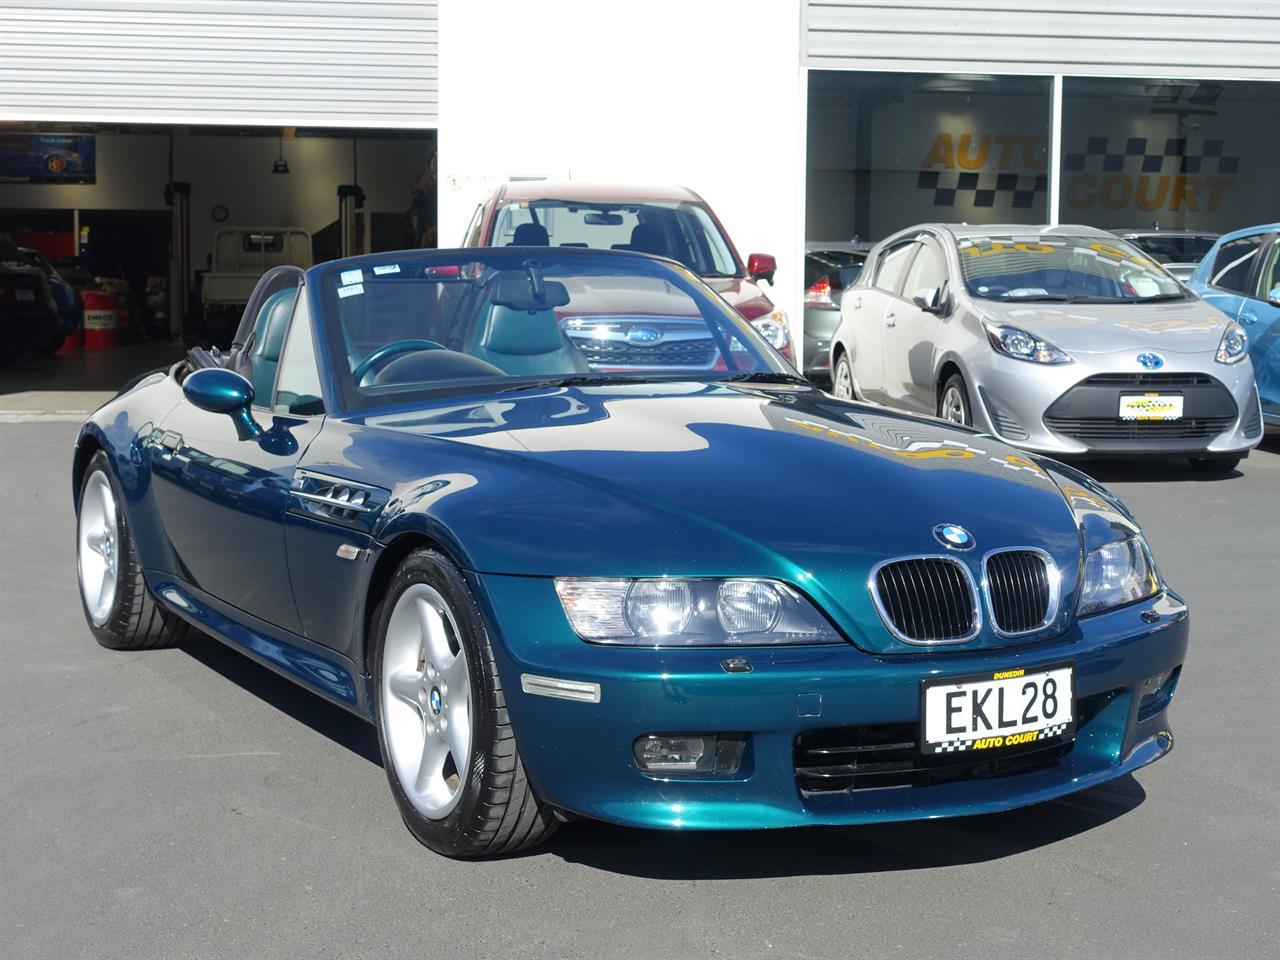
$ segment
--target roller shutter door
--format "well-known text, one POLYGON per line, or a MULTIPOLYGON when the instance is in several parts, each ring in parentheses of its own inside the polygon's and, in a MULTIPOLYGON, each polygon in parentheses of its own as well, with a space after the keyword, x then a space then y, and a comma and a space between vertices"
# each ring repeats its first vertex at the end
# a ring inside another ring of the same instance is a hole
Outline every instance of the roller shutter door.
POLYGON ((6 0, 0 4, 0 120, 421 128, 437 126, 437 3, 433 0, 134 0, 6 0))

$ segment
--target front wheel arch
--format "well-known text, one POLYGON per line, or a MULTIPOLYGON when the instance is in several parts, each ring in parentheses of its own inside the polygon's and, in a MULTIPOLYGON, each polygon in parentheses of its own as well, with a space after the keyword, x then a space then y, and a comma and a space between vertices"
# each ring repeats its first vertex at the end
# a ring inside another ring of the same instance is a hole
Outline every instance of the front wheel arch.
POLYGON ((371 572, 365 594, 360 626, 361 632, 361 659, 366 676, 373 676, 373 665, 370 658, 373 645, 372 640, 375 613, 397 570, 406 558, 417 550, 426 549, 437 552, 461 568, 457 561, 440 542, 419 531, 408 531, 395 536, 380 552, 371 572))

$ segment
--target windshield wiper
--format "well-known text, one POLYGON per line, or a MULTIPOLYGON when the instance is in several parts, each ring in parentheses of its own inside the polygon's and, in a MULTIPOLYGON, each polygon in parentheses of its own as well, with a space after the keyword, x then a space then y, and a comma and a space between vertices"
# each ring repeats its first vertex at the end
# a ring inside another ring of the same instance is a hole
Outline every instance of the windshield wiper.
POLYGON ((1071 303, 1080 302, 1075 295, 1055 294, 1044 293, 1046 294, 1038 294, 1022 296, 1005 296, 1000 298, 1001 302, 1015 303, 1016 302, 1056 302, 1071 303))
POLYGON ((760 371, 753 371, 736 374, 721 378, 717 378, 717 382, 744 383, 769 383, 810 385, 808 380, 800 376, 780 372, 760 371))
POLYGON ((1137 298, 1126 302, 1145 303, 1185 299, 1185 294, 1178 292, 1164 293, 1137 298))

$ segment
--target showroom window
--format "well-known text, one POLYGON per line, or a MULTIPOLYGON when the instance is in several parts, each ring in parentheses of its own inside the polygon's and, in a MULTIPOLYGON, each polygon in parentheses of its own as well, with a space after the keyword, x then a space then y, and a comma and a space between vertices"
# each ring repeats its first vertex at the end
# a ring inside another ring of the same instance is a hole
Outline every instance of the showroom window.
POLYGON ((1063 80, 1063 123, 1061 143, 1061 223, 1083 223, 1106 228, 1173 228, 1225 232, 1280 217, 1280 177, 1275 176, 1280 148, 1280 83, 1259 81, 1069 78, 1063 80))
POLYGON ((811 71, 809 77, 807 202, 806 239, 820 241, 859 239, 877 241, 900 229, 925 222, 1042 223, 1048 218, 1048 149, 1052 109, 1052 79, 1047 77, 811 71))

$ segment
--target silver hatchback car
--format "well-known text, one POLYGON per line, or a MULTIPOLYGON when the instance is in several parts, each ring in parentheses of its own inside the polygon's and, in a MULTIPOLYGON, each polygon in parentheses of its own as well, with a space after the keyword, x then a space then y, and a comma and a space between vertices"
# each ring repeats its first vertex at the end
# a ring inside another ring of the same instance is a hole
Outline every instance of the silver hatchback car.
POLYGON ((1107 232, 1083 226, 958 225, 928 224, 901 231, 874 247, 857 282, 846 290, 831 347, 832 393, 941 417, 994 434, 1025 448, 1061 457, 1122 456, 1145 453, 1187 457, 1197 469, 1226 473, 1261 440, 1263 429, 1245 330, 1188 292, 1135 247, 1107 232))

